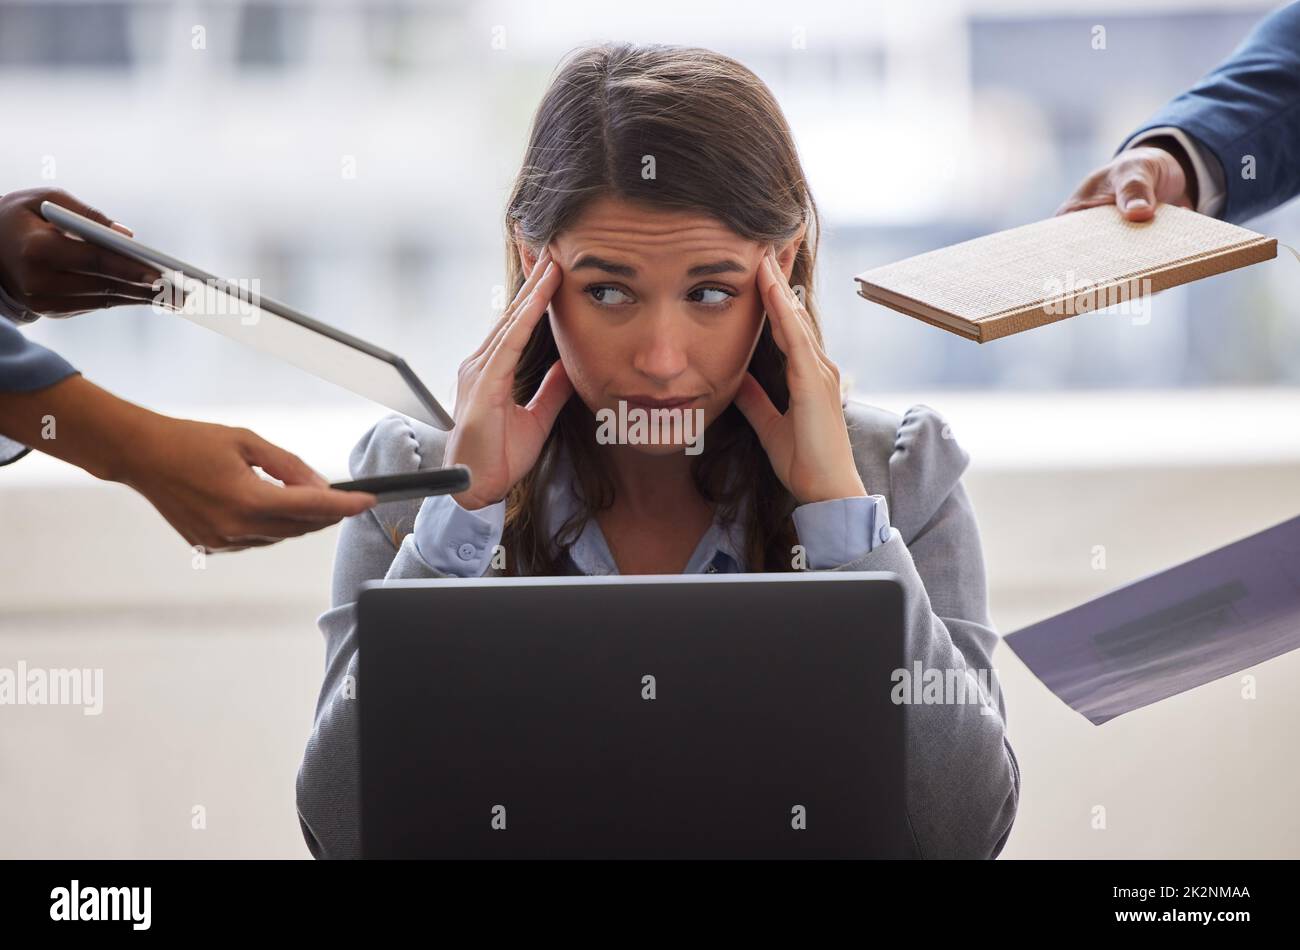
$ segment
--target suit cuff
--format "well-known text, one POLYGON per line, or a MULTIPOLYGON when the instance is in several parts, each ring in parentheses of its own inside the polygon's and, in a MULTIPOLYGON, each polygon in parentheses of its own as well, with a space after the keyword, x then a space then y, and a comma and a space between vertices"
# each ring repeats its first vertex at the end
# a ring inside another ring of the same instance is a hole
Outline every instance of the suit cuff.
POLYGON ((1141 131, 1123 145, 1121 150, 1136 147, 1151 139, 1159 137, 1171 137, 1182 147, 1188 156, 1197 179, 1198 199, 1196 210, 1200 213, 1216 217, 1223 209, 1226 199, 1226 190, 1223 170, 1217 157, 1186 132, 1174 126, 1160 126, 1141 131))
POLYGON ((505 500, 474 511, 465 510, 449 495, 437 495, 425 498, 415 520, 413 531, 416 552, 431 569, 444 575, 459 577, 479 577, 486 573, 502 534, 505 510, 505 500))
POLYGON ((809 570, 833 569, 858 560, 889 541, 896 532, 890 524, 887 503, 883 495, 876 494, 811 503, 795 508, 792 515, 799 540, 804 549, 809 570))

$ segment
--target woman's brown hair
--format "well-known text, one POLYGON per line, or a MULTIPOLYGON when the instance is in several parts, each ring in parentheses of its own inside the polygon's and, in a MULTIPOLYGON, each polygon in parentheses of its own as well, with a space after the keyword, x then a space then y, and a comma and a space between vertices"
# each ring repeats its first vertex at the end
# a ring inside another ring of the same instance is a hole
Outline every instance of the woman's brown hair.
MULTIPOLYGON (((524 161, 505 211, 507 299, 514 298, 525 278, 514 240, 520 239, 537 252, 577 219, 591 199, 607 197, 712 215, 742 237, 765 244, 787 243, 806 224, 788 282, 799 292, 820 338, 812 287, 820 220, 781 108, 762 81, 739 62, 709 50, 658 45, 608 44, 579 50, 562 63, 534 116, 524 161)), ((503 536, 507 574, 563 574, 564 554, 590 518, 613 503, 615 486, 596 445, 594 415, 575 393, 561 412, 535 466, 508 494, 503 536), (580 503, 577 514, 558 529, 555 542, 544 536, 543 492, 561 450, 572 460, 580 503)), ((708 428, 704 451, 692 460, 693 482, 726 523, 741 522, 746 540, 744 571, 791 571, 794 499, 780 482, 748 421, 733 404, 708 428)), ((546 315, 525 347, 516 374, 514 397, 526 404, 559 354, 546 315)), ((784 357, 765 322, 749 368, 780 412, 788 407, 784 357)))

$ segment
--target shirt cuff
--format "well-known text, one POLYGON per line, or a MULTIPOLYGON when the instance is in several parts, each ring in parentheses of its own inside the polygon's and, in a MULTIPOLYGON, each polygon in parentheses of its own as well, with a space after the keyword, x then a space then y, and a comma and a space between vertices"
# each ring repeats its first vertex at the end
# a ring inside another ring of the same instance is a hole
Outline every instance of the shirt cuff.
POLYGON ((30 323, 39 319, 41 315, 21 304, 7 293, 4 288, 0 285, 0 316, 3 316, 16 323, 30 323))
POLYGON ((889 541, 897 531, 890 524, 887 503, 883 495, 876 494, 817 502, 796 507, 792 515, 800 542, 804 549, 809 570, 826 570, 852 563, 889 541))
POLYGON ((1171 137, 1182 147, 1188 156, 1197 179, 1198 199, 1196 210, 1200 213, 1215 217, 1224 207, 1226 191, 1222 168, 1217 157, 1184 131, 1174 126, 1162 126, 1142 131, 1127 142, 1122 148, 1134 148, 1155 137, 1171 137))
POLYGON ((459 577, 479 577, 486 573, 502 535, 505 510, 505 500, 474 511, 467 510, 460 506, 451 495, 435 495, 424 499, 413 527, 416 551, 430 568, 444 575, 459 577))

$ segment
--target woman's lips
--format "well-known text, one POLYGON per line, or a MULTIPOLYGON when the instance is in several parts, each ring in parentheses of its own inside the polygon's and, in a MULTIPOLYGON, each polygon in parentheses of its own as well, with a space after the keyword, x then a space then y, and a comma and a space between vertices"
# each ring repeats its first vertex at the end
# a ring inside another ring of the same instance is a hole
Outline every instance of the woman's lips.
POLYGON ((664 399, 645 396, 628 396, 619 398, 631 407, 646 409, 665 409, 684 408, 688 406, 699 397, 689 396, 664 399))

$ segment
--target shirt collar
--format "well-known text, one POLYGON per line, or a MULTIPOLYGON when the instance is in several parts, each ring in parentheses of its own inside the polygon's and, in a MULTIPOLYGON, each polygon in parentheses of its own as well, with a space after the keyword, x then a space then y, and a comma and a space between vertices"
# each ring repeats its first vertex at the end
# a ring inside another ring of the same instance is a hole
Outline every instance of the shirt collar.
MULTIPOLYGON (((682 573, 736 573, 744 570, 744 531, 738 523, 724 525, 716 518, 702 538, 682 573)), ((549 482, 545 489, 545 510, 542 514, 542 522, 555 550, 556 533, 581 507, 573 463, 561 444, 558 448, 549 482)), ((569 558, 578 572, 587 575, 608 575, 620 573, 596 519, 587 520, 579 535, 569 549, 569 558)))

